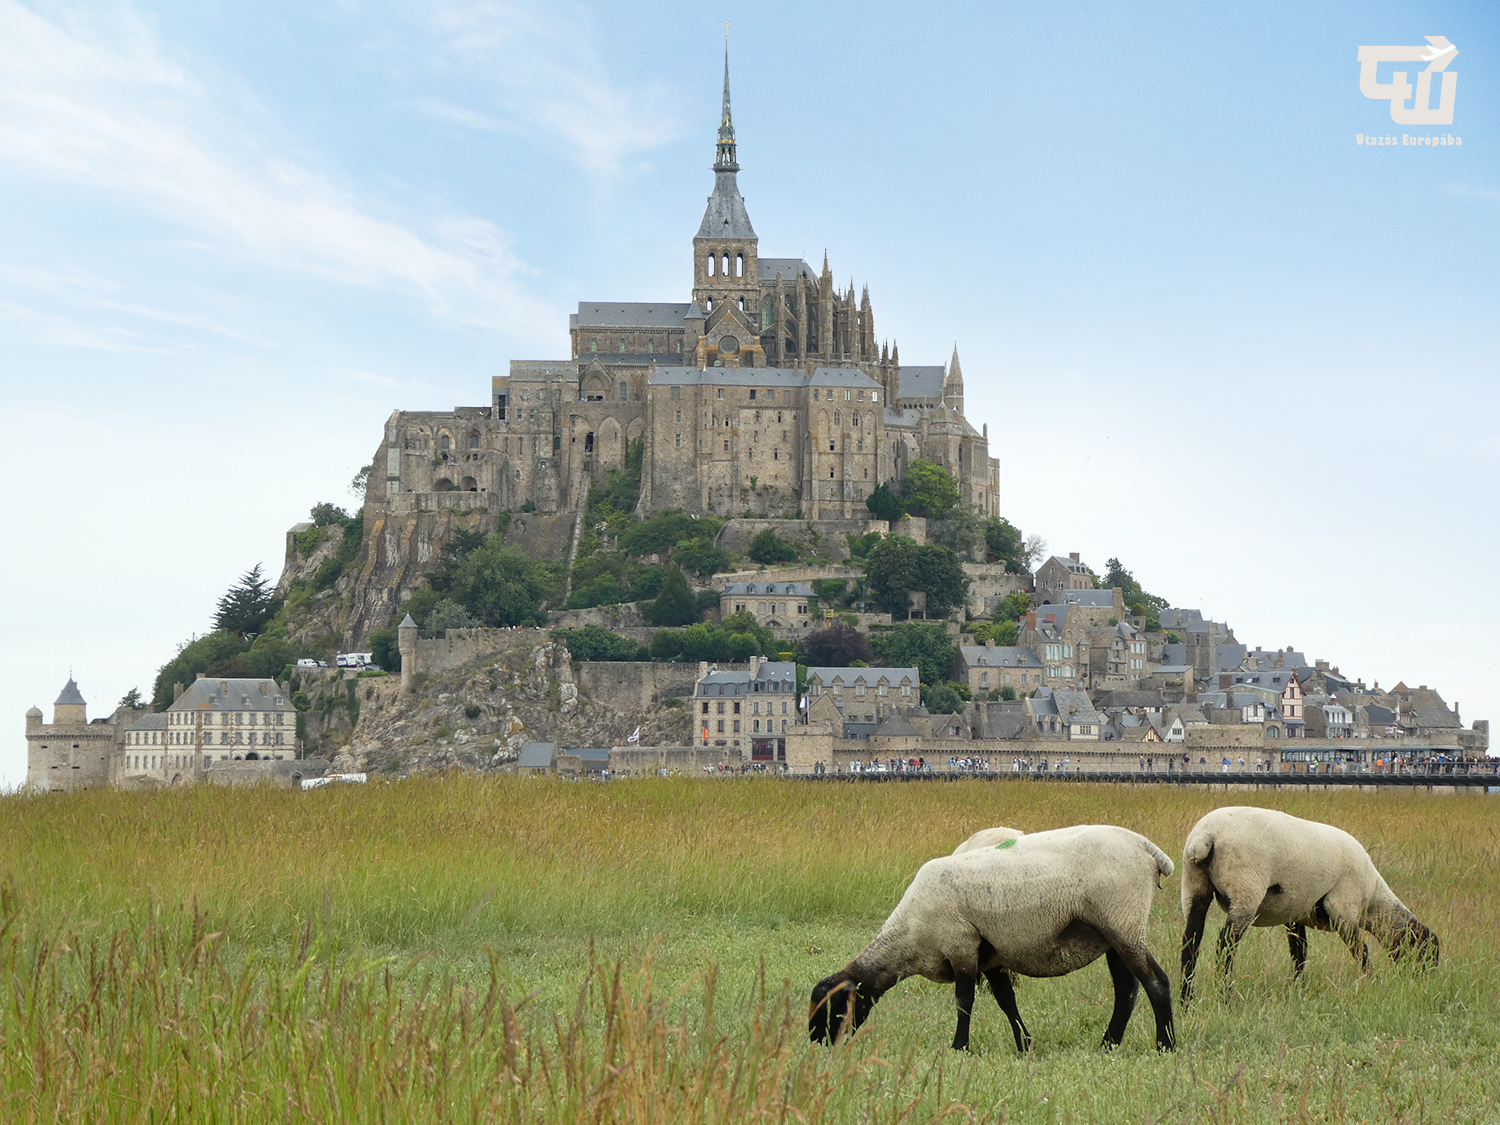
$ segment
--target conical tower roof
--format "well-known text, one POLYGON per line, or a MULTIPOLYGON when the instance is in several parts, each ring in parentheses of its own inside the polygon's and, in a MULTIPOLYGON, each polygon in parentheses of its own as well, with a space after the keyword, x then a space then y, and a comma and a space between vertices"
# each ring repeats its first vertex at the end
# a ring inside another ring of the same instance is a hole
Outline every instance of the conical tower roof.
POLYGON ((85 702, 74 679, 70 677, 61 693, 55 702, 55 705, 85 705, 85 702))

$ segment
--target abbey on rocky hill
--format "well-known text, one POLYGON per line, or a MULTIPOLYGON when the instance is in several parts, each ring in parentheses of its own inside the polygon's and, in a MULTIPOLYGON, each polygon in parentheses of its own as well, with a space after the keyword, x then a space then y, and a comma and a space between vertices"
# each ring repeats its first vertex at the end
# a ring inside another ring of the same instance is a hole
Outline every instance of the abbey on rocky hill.
POLYGON ((625 468, 629 443, 642 442, 641 512, 680 508, 693 513, 845 519, 866 517, 865 499, 881 481, 900 481, 915 457, 941 464, 959 479, 962 502, 983 516, 999 515, 999 464, 989 456, 988 438, 964 419, 964 388, 956 347, 948 365, 902 367, 898 348, 877 344, 869 294, 836 290, 826 257, 820 272, 800 258, 763 258, 739 187, 726 51, 723 102, 711 195, 692 246, 691 300, 676 303, 582 302, 570 320, 571 357, 552 361, 512 361, 507 375, 493 377, 489 404, 443 412, 393 412, 369 480, 367 507, 387 518, 425 509, 571 511, 586 503, 589 483, 613 468, 625 468))

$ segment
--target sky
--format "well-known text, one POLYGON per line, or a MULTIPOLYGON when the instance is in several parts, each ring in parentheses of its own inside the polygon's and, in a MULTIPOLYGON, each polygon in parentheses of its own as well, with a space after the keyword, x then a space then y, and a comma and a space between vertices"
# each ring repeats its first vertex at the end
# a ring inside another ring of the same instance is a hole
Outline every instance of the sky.
POLYGON ((13 594, 0 645, 0 787, 25 781, 24 710, 51 705, 71 673, 97 718, 209 626, 216 601, 253 564, 279 574, 287 529, 320 500, 353 506, 347 482, 372 457, 389 413, 487 403, 489 378, 513 360, 567 357, 567 314, 582 300, 687 300, 691 243, 710 189, 727 20, 741 187, 766 256, 828 257, 839 284, 869 285, 877 330, 911 364, 942 364, 958 344, 971 422, 986 424, 1001 467, 1003 516, 1101 572, 1117 557, 1149 591, 1231 625, 1241 643, 1295 648, 1366 681, 1434 686, 1471 721, 1500 715, 1500 599, 1481 595, 1495 571, 1500 386, 1500 10, 1490 3, 1353 2, 821 4, 318 0, 260 3, 0 0, 0 386, 13 496, 0 577, 13 594), (1361 93, 1359 47, 1423 45, 1445 35, 1457 78, 1452 125, 1397 125, 1390 101, 1361 93), (1401 145, 1401 135, 1461 137, 1461 145, 1401 145))

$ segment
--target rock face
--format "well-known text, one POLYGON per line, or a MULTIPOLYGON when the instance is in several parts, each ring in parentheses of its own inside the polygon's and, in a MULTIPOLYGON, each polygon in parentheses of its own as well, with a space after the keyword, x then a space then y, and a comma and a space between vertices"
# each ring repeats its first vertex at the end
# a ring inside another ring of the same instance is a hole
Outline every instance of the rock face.
POLYGON ((442 672, 415 676, 411 691, 403 696, 399 676, 334 681, 314 698, 314 709, 306 714, 308 734, 325 754, 342 754, 344 766, 379 773, 431 772, 451 768, 501 770, 513 767, 523 746, 530 741, 551 741, 565 747, 604 747, 623 745, 638 725, 643 744, 683 743, 690 733, 686 707, 646 703, 644 698, 621 701, 595 697, 579 684, 566 647, 540 632, 531 640, 442 672), (358 705, 348 703, 349 684, 358 705))

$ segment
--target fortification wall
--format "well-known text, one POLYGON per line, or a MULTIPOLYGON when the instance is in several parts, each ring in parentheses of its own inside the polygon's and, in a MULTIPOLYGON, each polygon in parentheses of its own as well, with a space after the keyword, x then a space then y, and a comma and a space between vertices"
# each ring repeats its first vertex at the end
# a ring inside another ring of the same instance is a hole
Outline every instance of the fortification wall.
POLYGON ((540 629, 502 629, 501 628, 448 629, 442 636, 427 638, 417 636, 411 639, 412 649, 402 649, 402 683, 409 683, 411 678, 419 674, 434 675, 453 670, 513 649, 533 647, 545 637, 540 629))
POLYGON ((585 706, 603 706, 617 711, 652 710, 660 707, 665 699, 674 697, 691 703, 698 670, 697 665, 647 662, 615 662, 591 661, 575 664, 575 674, 581 698, 585 706))

